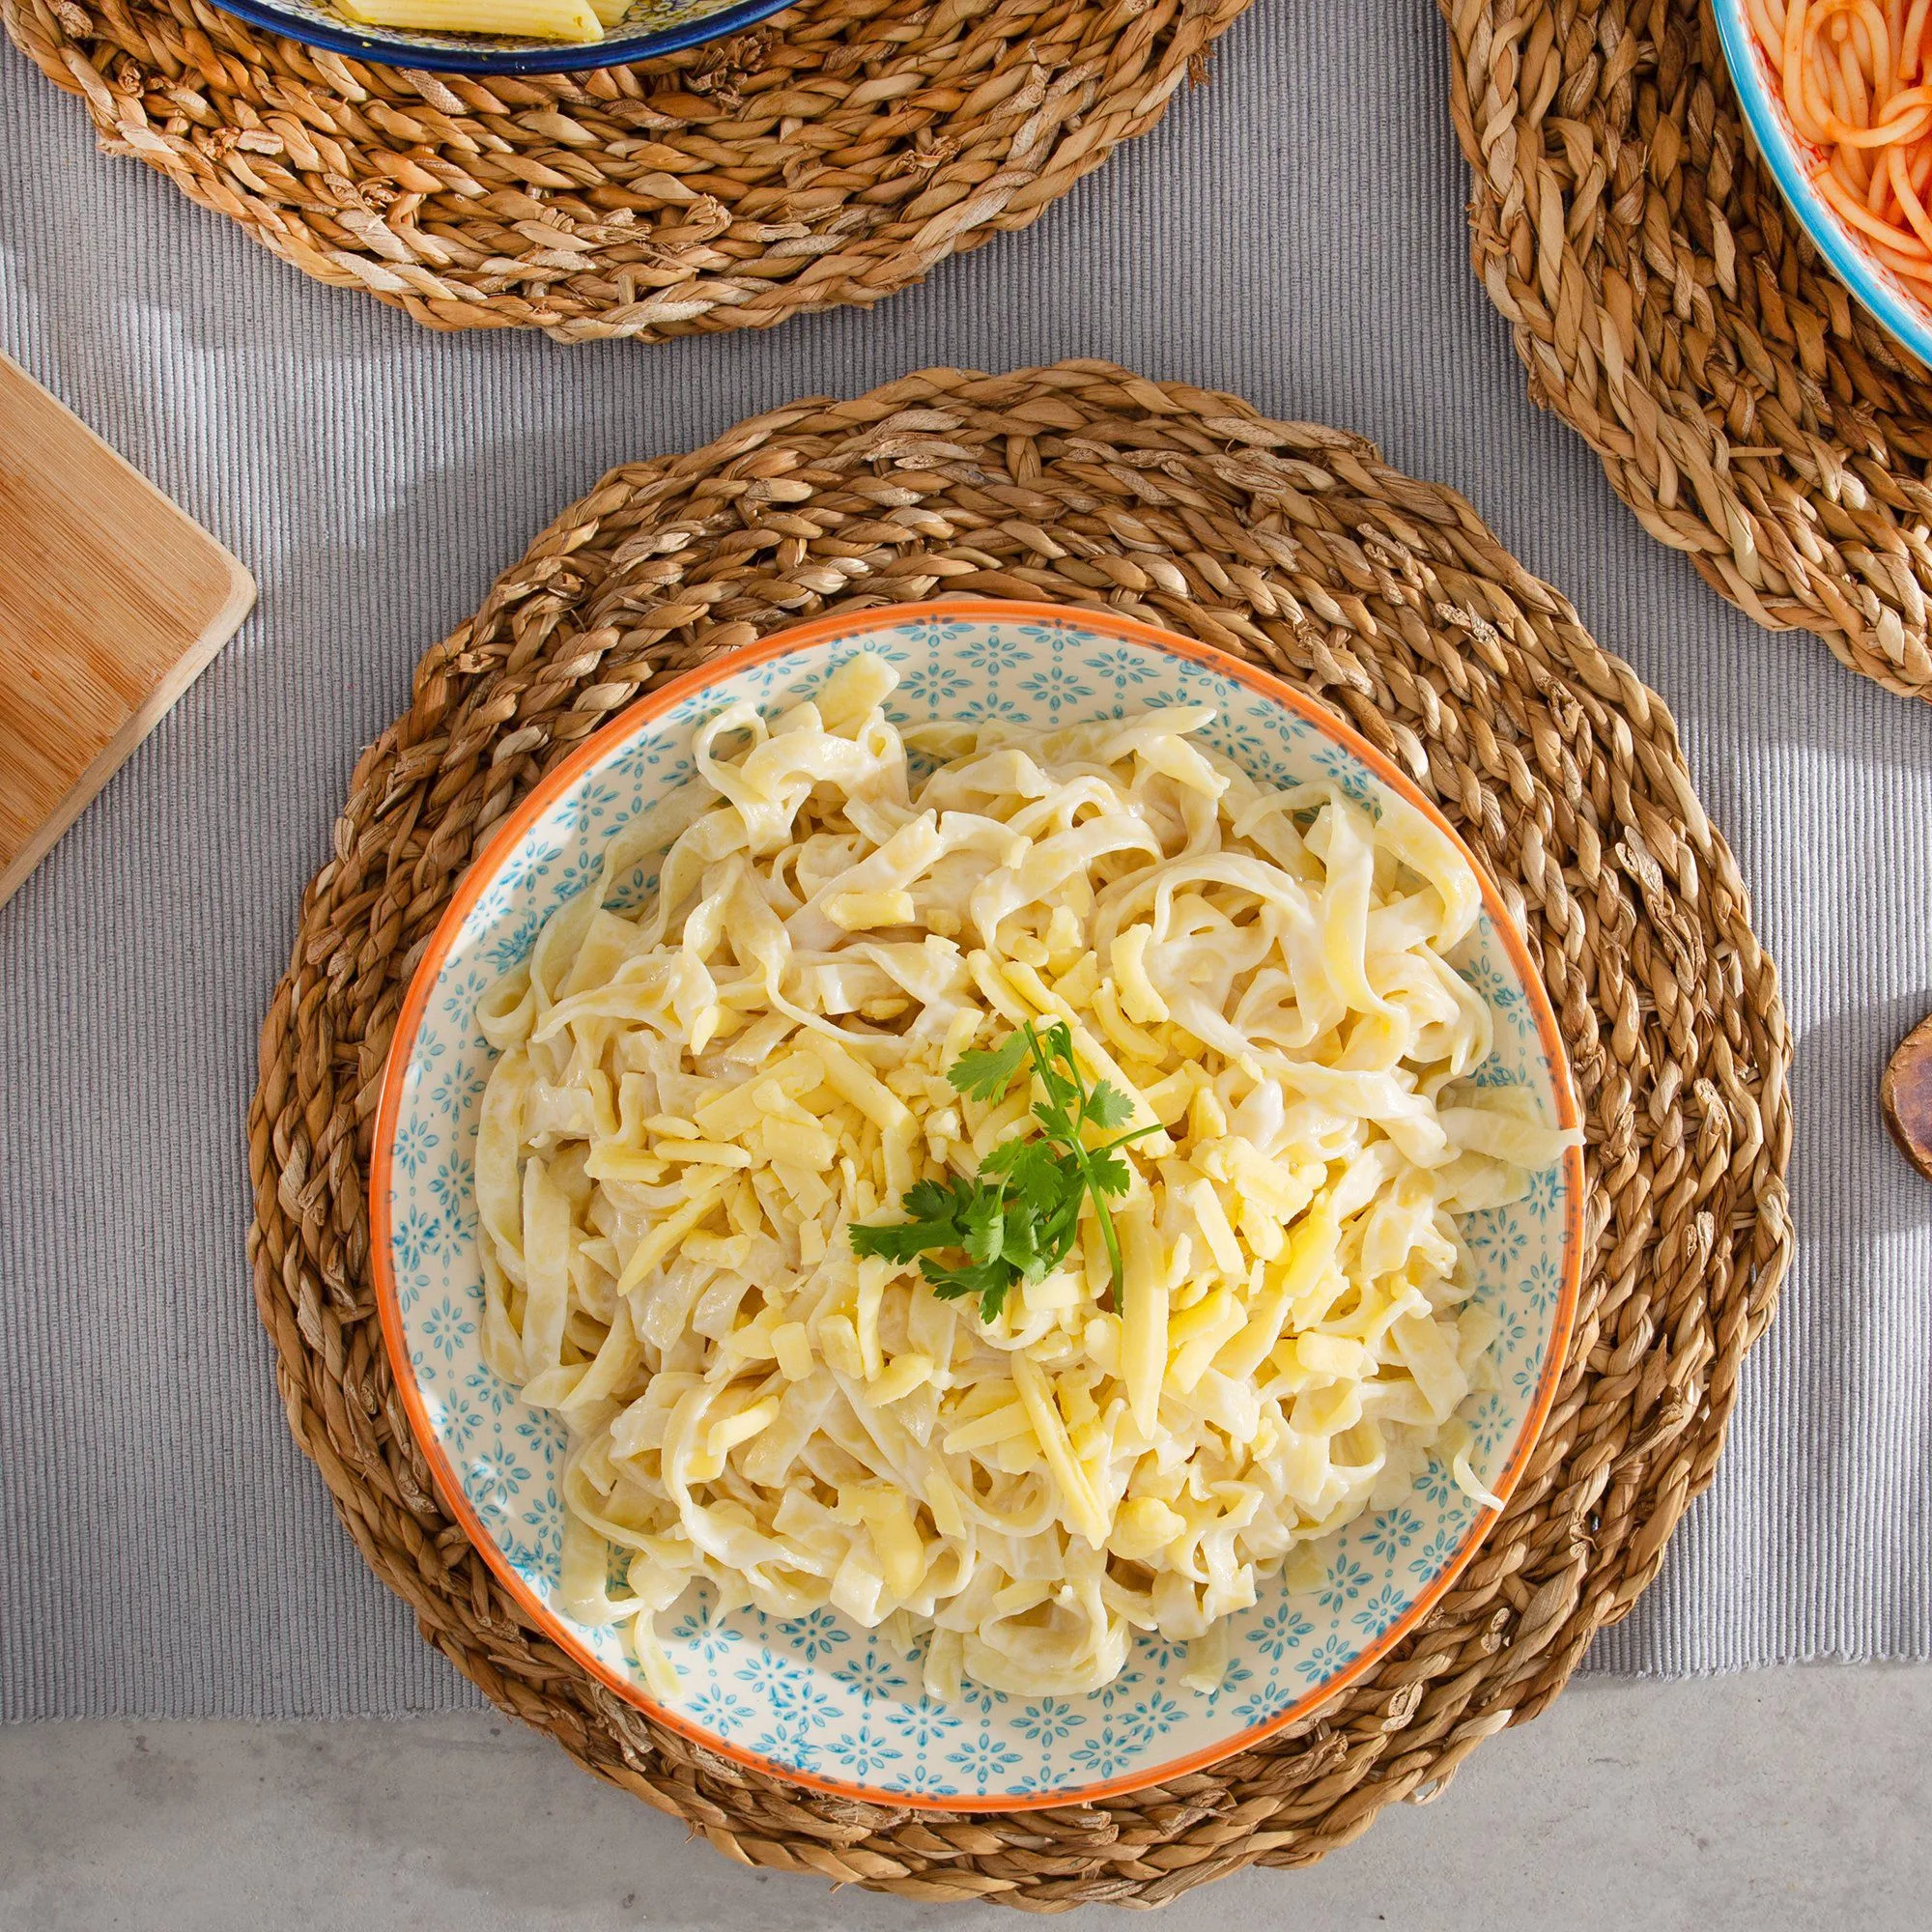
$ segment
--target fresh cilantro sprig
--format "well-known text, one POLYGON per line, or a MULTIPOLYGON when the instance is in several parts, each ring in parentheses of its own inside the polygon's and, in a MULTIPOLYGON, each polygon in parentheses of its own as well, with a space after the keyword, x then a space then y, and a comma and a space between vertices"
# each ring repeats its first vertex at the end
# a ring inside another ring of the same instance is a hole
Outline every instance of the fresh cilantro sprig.
POLYGON ((1038 1029, 1031 1020, 995 1047, 966 1053, 947 1074, 959 1093, 986 1103, 1001 1100, 1024 1066, 1045 1095, 1031 1107, 1038 1137, 1013 1136, 989 1151, 975 1176, 918 1181, 902 1198, 902 1222, 854 1225, 848 1230, 854 1253, 905 1263, 918 1257, 924 1277, 942 1299, 978 1295, 984 1320, 998 1316, 1014 1283, 1040 1281, 1064 1261, 1076 1242, 1082 1203, 1093 1200, 1118 1295, 1123 1272, 1120 1241, 1107 1202, 1126 1193, 1132 1177, 1118 1150, 1159 1129, 1158 1123, 1117 1134, 1134 1111, 1128 1097, 1104 1080, 1089 1088, 1075 1061, 1071 1030, 1062 1021, 1038 1029), (1113 1137, 1089 1146, 1088 1129, 1113 1137))

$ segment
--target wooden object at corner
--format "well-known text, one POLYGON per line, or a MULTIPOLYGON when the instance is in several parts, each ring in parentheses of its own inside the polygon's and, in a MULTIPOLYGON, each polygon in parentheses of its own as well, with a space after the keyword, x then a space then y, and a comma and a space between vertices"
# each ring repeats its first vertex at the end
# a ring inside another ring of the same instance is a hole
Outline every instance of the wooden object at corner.
POLYGON ((61 834, 239 626, 256 598, 254 580, 239 561, 8 357, 0 355, 0 904, 8 899, 61 834))
POLYGON ((1932 1016, 1928 1016, 1909 1035, 1894 1053, 1882 1078, 1880 1096, 1886 1123, 1902 1153, 1920 1173, 1932 1179, 1932 1016))

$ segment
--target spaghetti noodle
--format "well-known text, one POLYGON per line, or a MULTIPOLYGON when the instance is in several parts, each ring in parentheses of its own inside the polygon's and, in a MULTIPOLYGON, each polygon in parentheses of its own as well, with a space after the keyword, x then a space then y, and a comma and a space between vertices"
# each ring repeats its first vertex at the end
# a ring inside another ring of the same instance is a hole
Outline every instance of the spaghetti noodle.
POLYGON ((1818 152, 1808 175, 1823 197, 1880 264, 1932 298, 1932 88, 1927 75, 1928 37, 1932 37, 1932 0, 1745 0, 1746 16, 1769 59, 1795 133, 1818 152))

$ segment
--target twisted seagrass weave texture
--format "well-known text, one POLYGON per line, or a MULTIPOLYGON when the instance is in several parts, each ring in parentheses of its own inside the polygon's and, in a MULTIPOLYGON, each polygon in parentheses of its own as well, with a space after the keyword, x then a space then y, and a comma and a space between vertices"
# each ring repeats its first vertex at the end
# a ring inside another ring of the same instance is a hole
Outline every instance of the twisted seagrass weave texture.
POLYGON ((1451 493, 1390 471, 1369 443, 1330 429, 1266 420, 1239 400, 1081 361, 997 377, 931 369, 849 402, 808 400, 745 422, 704 449, 620 468, 556 521, 416 671, 410 709, 362 756, 265 1027, 250 1131, 256 1288, 291 1425, 374 1571, 416 1610, 423 1634, 505 1710, 550 1732, 587 1768, 692 1825, 739 1861, 932 1898, 982 1897, 1041 1911, 1099 1900, 1151 1904, 1247 1863, 1306 1864, 1360 1833, 1387 1803, 1438 1789, 1477 1743, 1550 1702, 1599 1628, 1623 1616, 1659 1569, 1671 1526, 1713 1473, 1745 1352, 1768 1321, 1788 1253, 1786 1019, 1730 853, 1698 806, 1665 708, 1451 493), (471 856, 540 776, 650 685, 815 612, 952 594, 1044 598, 1127 612, 1228 648, 1319 696, 1412 775, 1457 824, 1503 888, 1550 988, 1588 1121, 1587 1261, 1574 1350, 1545 1434, 1505 1519, 1418 1634, 1296 1731, 1204 1773, 1092 1806, 978 1818, 864 1805, 792 1788, 712 1757, 621 1703, 528 1629, 436 1498, 393 1390, 369 1279, 363 1175, 384 1058, 412 970, 471 856))
POLYGON ((1577 428, 1601 457, 1611 484, 1655 537, 1687 554, 1711 586, 1767 627, 1811 629, 1851 668, 1906 696, 1932 696, 1932 380, 1852 298, 1809 242, 1747 140, 1712 15, 1701 0, 1437 0, 1451 27, 1451 117, 1474 174, 1472 260, 1489 295, 1510 322, 1533 397, 1577 428))
POLYGON ((436 327, 537 327, 563 340, 772 326, 790 315, 873 300, 920 280, 935 263, 1032 221, 1123 139, 1151 128, 1183 79, 1204 77, 1209 47, 1249 0, 810 0, 737 37, 647 63, 556 76, 438 75, 359 62, 264 32, 199 0, 0 0, 11 36, 58 85, 82 95, 107 151, 137 156, 304 272, 329 285, 361 288, 436 327))

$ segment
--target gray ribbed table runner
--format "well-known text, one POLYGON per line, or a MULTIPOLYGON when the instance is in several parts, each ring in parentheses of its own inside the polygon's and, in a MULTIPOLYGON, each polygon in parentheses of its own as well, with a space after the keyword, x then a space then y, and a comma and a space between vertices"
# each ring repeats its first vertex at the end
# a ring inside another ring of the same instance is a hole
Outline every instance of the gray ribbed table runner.
POLYGON ((654 348, 502 335, 435 336, 358 295, 319 289, 135 162, 99 157, 81 109, 0 46, 0 342, 254 568, 259 611, 6 909, 0 911, 0 1709, 9 1717, 384 1715, 478 1702, 365 1569, 284 1428, 247 1279, 244 1124, 260 1020, 358 749, 406 704, 410 668, 553 515, 617 461, 686 447, 802 392, 853 393, 927 363, 1004 367, 1094 354, 1368 434, 1401 469, 1453 484, 1676 709, 1704 802, 1737 848, 1762 934, 1782 971, 1797 1043, 1795 1191, 1801 1246, 1779 1319, 1750 1363, 1726 1462, 1676 1538, 1662 1580, 1592 1660, 1607 1670, 1680 1673, 1807 1658, 1923 1658, 1932 1647, 1932 1196, 1884 1138, 1873 1097, 1889 1048, 1932 1003, 1932 715, 1842 670, 1813 639, 1761 634, 1640 531, 1576 436, 1530 406, 1504 327, 1470 277, 1441 30, 1425 0, 1263 1, 1222 43, 1212 80, 1021 236, 1004 238, 881 307, 654 348))

